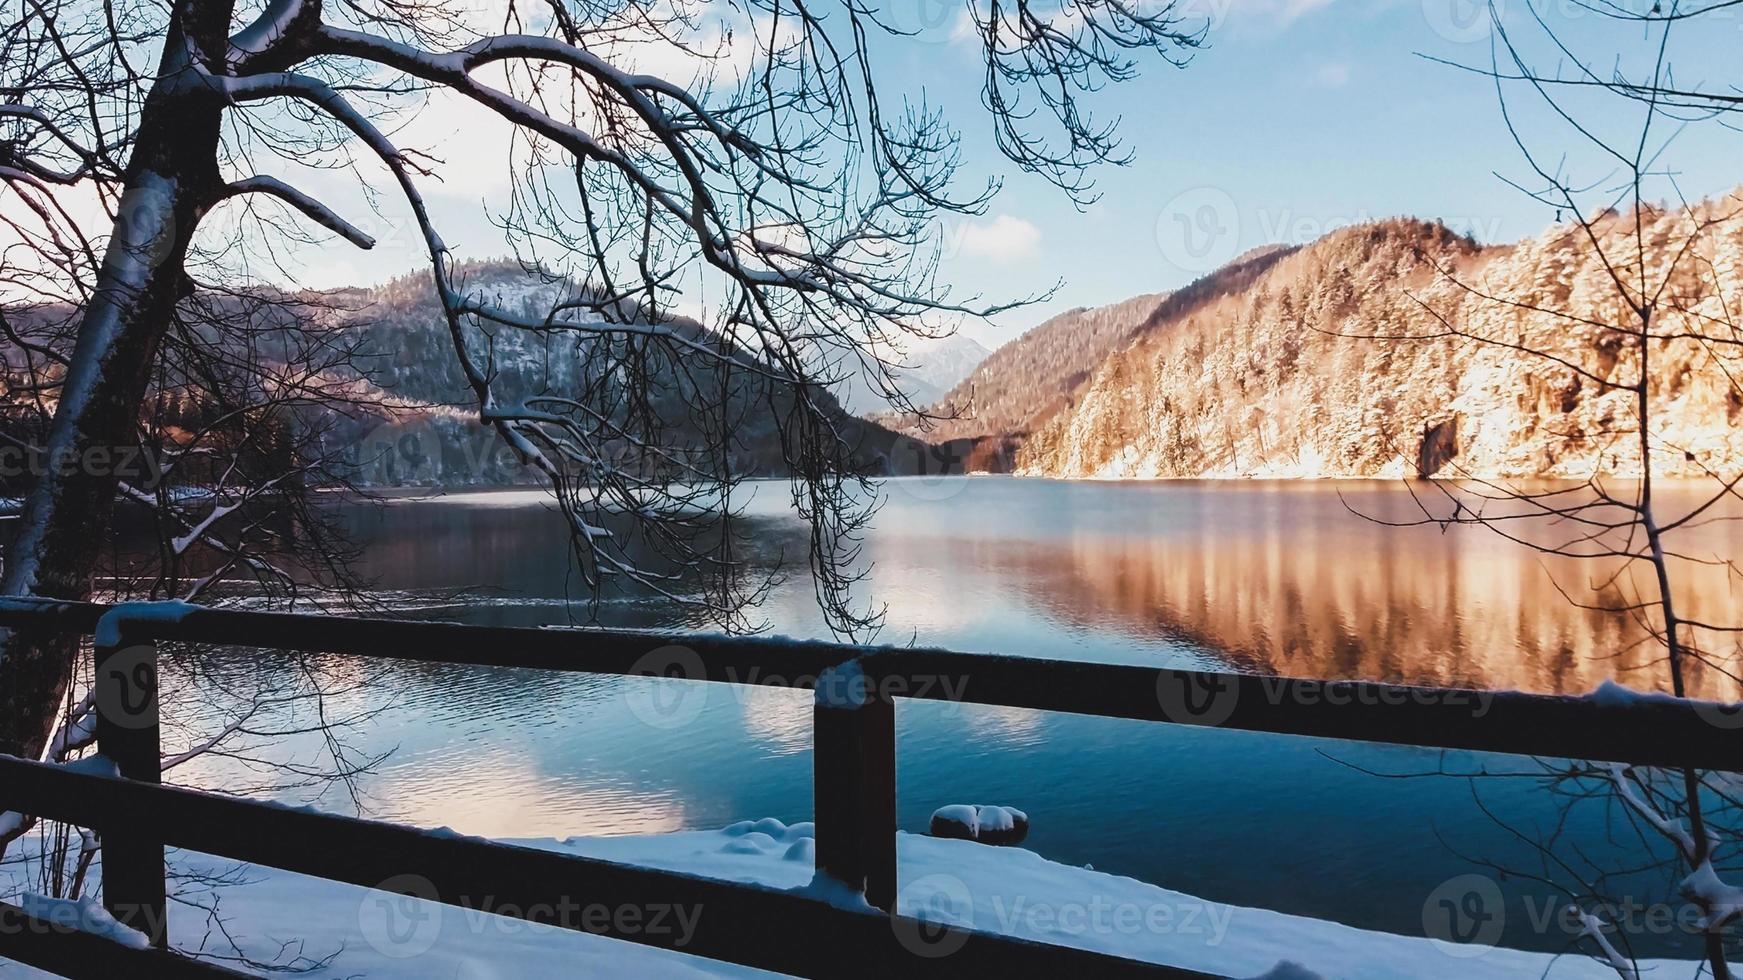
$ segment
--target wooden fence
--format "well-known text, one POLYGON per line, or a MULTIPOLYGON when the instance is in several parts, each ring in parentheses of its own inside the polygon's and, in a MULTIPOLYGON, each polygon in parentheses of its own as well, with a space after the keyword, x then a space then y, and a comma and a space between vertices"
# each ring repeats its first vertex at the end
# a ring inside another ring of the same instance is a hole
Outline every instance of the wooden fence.
POLYGON ((238 975, 176 953, 167 936, 164 849, 172 846, 372 888, 416 876, 419 896, 456 906, 522 909, 521 918, 800 976, 974 976, 986 974, 1199 977, 1201 973, 914 919, 897 912, 895 698, 933 699, 1291 735, 1646 765, 1743 771, 1743 718, 1731 707, 1653 697, 1602 699, 1300 680, 837 643, 596 629, 537 629, 214 609, 169 603, 100 604, 0 598, 0 626, 94 635, 98 749, 119 775, 0 756, 0 807, 96 830, 101 834, 104 908, 150 938, 146 949, 63 928, 0 902, 0 956, 70 976, 238 975), (814 689, 814 808, 817 872, 865 902, 832 904, 798 893, 614 863, 160 785, 156 657, 160 641, 340 653, 363 657, 637 676, 671 673, 646 655, 653 649, 679 643, 696 654, 680 675, 694 681, 814 689), (701 911, 688 936, 624 927, 619 918, 558 916, 556 910, 597 903, 642 908, 689 906, 701 911))

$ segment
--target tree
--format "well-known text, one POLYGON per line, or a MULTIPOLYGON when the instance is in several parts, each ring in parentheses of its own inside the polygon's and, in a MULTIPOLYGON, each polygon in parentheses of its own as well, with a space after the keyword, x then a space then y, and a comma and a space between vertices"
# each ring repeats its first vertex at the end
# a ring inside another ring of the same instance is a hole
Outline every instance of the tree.
MULTIPOLYGON (((296 320, 270 329, 309 370, 257 384, 285 367, 228 344, 260 323, 235 305, 259 301, 248 272, 300 238, 286 212, 363 249, 372 236, 319 200, 256 167, 273 158, 321 160, 385 178, 395 207, 411 214, 479 419, 551 483, 568 518, 579 564, 592 584, 627 580, 673 595, 680 571, 709 575, 708 608, 728 618, 757 592, 735 582, 731 456, 735 411, 759 403, 776 417, 799 511, 811 524, 811 565, 831 620, 849 634, 876 621, 850 603, 855 541, 871 507, 827 385, 860 366, 903 408, 893 374, 907 337, 932 333, 936 313, 984 314, 1000 307, 955 295, 934 277, 934 219, 983 210, 997 185, 957 194, 958 134, 925 100, 891 99, 878 84, 882 46, 903 40, 870 6, 758 0, 733 3, 555 0, 535 9, 511 0, 486 30, 447 0, 270 0, 257 12, 224 0, 177 0, 171 3, 25 0, 0 41, 0 176, 6 183, 8 323, 56 301, 71 309, 68 352, 18 331, 16 356, 34 367, 46 426, 32 452, 52 462, 31 485, 0 585, 5 594, 85 599, 117 500, 138 490, 91 458, 138 447, 165 414, 141 411, 155 375, 180 374, 182 390, 200 390, 213 376, 188 372, 202 358, 243 379, 227 388, 343 400, 304 295, 275 298, 296 320), (546 310, 510 309, 468 288, 426 206, 422 189, 441 164, 393 140, 385 120, 434 90, 467 100, 514 126, 515 198, 501 221, 528 270, 580 285, 546 310), (593 372, 584 388, 508 399, 496 384, 498 336, 554 338, 593 372), (649 392, 652 379, 676 374, 706 427, 705 445, 675 445, 649 392), (738 79, 716 78, 705 36, 748 36, 753 65, 738 79), (684 81, 629 68, 648 48, 682 52, 702 68, 684 81), (721 300, 705 330, 672 319, 674 297, 705 291, 721 300), (247 233, 214 242, 209 225, 240 207, 247 233), (213 297, 229 298, 224 311, 198 310, 213 297)), ((1080 95, 1135 74, 1134 55, 1148 50, 1181 65, 1204 35, 1169 4, 1068 0, 1056 5, 973 0, 966 7, 985 58, 984 102, 1005 155, 1083 203, 1095 194, 1085 168, 1124 159, 1114 134, 1080 106, 1080 95)), ((0 640, 0 752, 40 758, 48 748, 76 659, 67 639, 18 630, 0 640)), ((252 508, 220 493, 171 540, 222 551, 252 508)), ((203 405, 231 456, 291 423, 203 405)), ((240 555, 212 566, 218 576, 260 567, 240 555)), ((298 453, 276 453, 284 469, 310 471, 298 453)), ((218 488, 239 469, 229 466, 210 477, 218 488)), ((277 490, 250 503, 280 507, 277 490)))
MULTIPOLYGON (((1683 196, 1665 155, 1688 125, 1722 118, 1743 105, 1729 90, 1680 88, 1671 66, 1674 36, 1722 15, 1729 3, 1653 5, 1647 13, 1598 0, 1577 8, 1644 39, 1643 48, 1595 59, 1576 51, 1538 4, 1527 5, 1520 30, 1492 6, 1493 57, 1487 65, 1463 66, 1494 82, 1507 130, 1526 163, 1527 176, 1511 185, 1554 213, 1572 266, 1587 262, 1602 270, 1605 296, 1572 296, 1558 283, 1496 283, 1447 266, 1439 271, 1467 294, 1509 315, 1491 320, 1458 317, 1420 301, 1434 329, 1367 336, 1385 340, 1482 345, 1515 356, 1533 382, 1555 393, 1565 413, 1583 401, 1603 409, 1593 427, 1558 423, 1570 455, 1591 461, 1586 480, 1546 488, 1515 481, 1477 479, 1452 464, 1444 480, 1417 491, 1422 524, 1481 526, 1548 557, 1580 560, 1597 569, 1587 582, 1556 581, 1569 603, 1632 620, 1642 643, 1661 649, 1662 676, 1643 680, 1679 698, 1714 690, 1732 702, 1743 694, 1741 624, 1686 609, 1678 580, 1699 564, 1740 572, 1735 557, 1711 549, 1700 529, 1734 518, 1743 474, 1722 447, 1684 444, 1666 435, 1669 416, 1743 403, 1743 329, 1734 312, 1743 203, 1735 196, 1693 203, 1683 196), (1667 497, 1663 481, 1668 473, 1699 480, 1667 497), (1597 176, 1571 174, 1572 161, 1593 161, 1597 176), (1555 166, 1542 145, 1566 138, 1555 166)), ((1692 908, 1705 959, 1697 972, 1728 979, 1727 929, 1743 916, 1743 891, 1721 877, 1743 836, 1734 782, 1718 774, 1574 762, 1547 764, 1539 776, 1568 801, 1607 801, 1644 841, 1656 842, 1679 892, 1692 908)), ((1579 946, 1629 980, 1640 974, 1626 934, 1604 916, 1610 881, 1629 873, 1539 839, 1540 867, 1496 869, 1553 887, 1567 898, 1579 946)), ((1600 695, 1619 698, 1639 696, 1619 687, 1600 695)))

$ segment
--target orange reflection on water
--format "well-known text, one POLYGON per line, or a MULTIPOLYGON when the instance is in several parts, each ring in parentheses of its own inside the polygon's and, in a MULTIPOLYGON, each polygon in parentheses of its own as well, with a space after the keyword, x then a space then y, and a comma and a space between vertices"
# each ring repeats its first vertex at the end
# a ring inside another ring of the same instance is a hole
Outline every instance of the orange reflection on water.
MULTIPOLYGON (((1640 563, 1615 586, 1595 589, 1618 565, 1612 560, 1547 557, 1480 526, 1394 527, 1375 521, 1421 517, 1409 494, 1393 483, 1178 483, 1078 486, 1027 521, 1029 527, 1053 514, 1058 533, 997 534, 973 523, 933 528, 946 539, 922 555, 910 546, 879 547, 880 581, 894 582, 936 563, 956 567, 944 579, 989 575, 1022 594, 1011 601, 1041 611, 1056 624, 1087 631, 1116 629, 1135 638, 1170 637, 1215 651, 1238 669, 1292 676, 1581 693, 1612 677, 1641 688, 1669 689, 1664 649, 1633 615, 1578 605, 1618 607, 1656 594, 1648 564, 1640 563)), ((1738 580, 1725 566, 1682 561, 1673 566, 1673 593, 1681 616, 1716 623, 1743 623, 1738 580)), ((1743 530, 1723 521, 1687 531, 1676 546, 1697 557, 1743 552, 1743 530)), ((1737 683, 1716 669, 1691 669, 1690 694, 1728 700, 1743 697, 1737 683)), ((1735 668, 1738 642, 1733 634, 1701 631, 1696 639, 1715 659, 1735 668)), ((1560 540, 1567 528, 1539 521, 1526 527, 1537 541, 1560 540)), ((1679 515, 1695 497, 1691 488, 1678 487, 1665 511, 1679 515)), ((994 523, 1022 525, 1022 514, 1006 514, 994 523)), ((1043 492, 1043 481, 1013 481, 1043 492)), ((897 611, 906 595, 890 599, 897 611)))

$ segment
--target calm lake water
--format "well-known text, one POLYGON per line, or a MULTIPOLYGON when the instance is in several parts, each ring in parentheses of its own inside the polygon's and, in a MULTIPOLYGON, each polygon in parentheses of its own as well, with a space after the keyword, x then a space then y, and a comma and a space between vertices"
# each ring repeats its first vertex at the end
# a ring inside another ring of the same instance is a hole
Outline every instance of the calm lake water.
MULTIPOLYGON (((971 478, 892 482, 866 551, 874 566, 864 592, 889 608, 883 640, 1056 658, 1559 692, 1582 692, 1623 670, 1634 684, 1651 680, 1651 651, 1637 647, 1625 621, 1572 607, 1555 588, 1592 579, 1593 571, 1551 565, 1481 529, 1386 528, 1351 512, 1401 519, 1415 512, 1409 493, 1388 484, 1090 483, 971 478)), ((1560 805, 1533 780, 1388 779, 1363 771, 1530 770, 1530 761, 1166 726, 964 705, 902 702, 898 707, 900 826, 920 832, 935 807, 962 802, 1016 805, 1033 819, 1027 846, 1054 860, 1117 872, 1204 897, 1420 936, 1425 902, 1442 881, 1475 870, 1468 857, 1533 868, 1538 859, 1482 810, 1534 835, 1555 823, 1560 805)), ((810 696, 792 691, 686 684, 681 710, 648 711, 654 682, 483 668, 391 664, 377 682, 339 699, 361 715, 353 737, 362 754, 392 752, 360 785, 362 808, 373 816, 494 836, 555 837, 714 828, 746 817, 811 818, 810 696)), ((541 492, 499 492, 404 500, 349 510, 385 602, 405 615, 498 624, 559 624, 585 617, 561 519, 541 492)), ((1576 806, 1563 843, 1625 867, 1640 856, 1602 801, 1576 806)), ((759 562, 804 554, 804 529, 786 513, 782 486, 763 484, 752 507, 759 562)), ((802 574, 772 593, 762 613, 780 634, 827 635, 802 574)), ((603 623, 694 629, 683 611, 645 599, 612 599, 597 609, 603 623)), ((1723 572, 1691 577, 1687 604, 1716 618, 1739 607, 1723 572)), ((1508 916, 1507 945, 1560 951, 1569 937, 1532 929, 1523 908, 1508 916)), ((238 765, 215 762, 179 778, 234 788, 238 765)), ((1637 953, 1688 952, 1673 936, 1635 939, 1637 953)), ((1665 883, 1653 875, 1630 882, 1630 895, 1662 898, 1665 883)), ((1549 893, 1513 878, 1503 884, 1514 904, 1549 893)), ((352 799, 331 790, 315 802, 344 810, 352 799)))

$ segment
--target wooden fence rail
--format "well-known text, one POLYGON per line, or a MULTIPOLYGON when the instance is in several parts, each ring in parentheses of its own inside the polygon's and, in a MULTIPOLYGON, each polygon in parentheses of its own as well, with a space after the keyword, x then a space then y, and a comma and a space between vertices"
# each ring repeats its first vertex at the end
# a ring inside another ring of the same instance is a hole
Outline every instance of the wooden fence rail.
MULTIPOLYGON (((94 936, 61 936, 20 909, 0 905, 0 955, 64 973, 113 976, 105 967, 126 959, 140 976, 170 968, 205 969, 167 949, 163 848, 174 846, 368 887, 413 874, 434 889, 421 897, 477 909, 485 899, 541 922, 536 911, 587 903, 698 908, 697 929, 683 951, 749 966, 808 976, 979 975, 988 971, 1195 977, 1203 974, 1076 949, 928 923, 897 914, 895 698, 948 700, 1292 735, 1672 767, 1743 771, 1743 718, 1737 707, 1652 697, 1563 697, 1351 682, 1326 682, 821 642, 597 629, 539 629, 212 609, 166 603, 99 604, 0 598, 0 626, 94 635, 98 749, 117 767, 116 776, 0 756, 0 808, 96 829, 102 834, 104 904, 115 917, 144 931, 154 946, 137 951, 94 936), (859 894, 863 905, 829 904, 816 896, 652 870, 158 785, 157 643, 187 642, 403 659, 814 689, 816 868, 837 894, 859 894)), ((674 937, 590 920, 551 924, 677 949, 674 937)))

